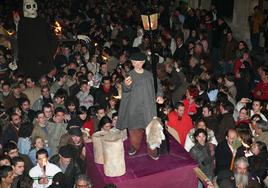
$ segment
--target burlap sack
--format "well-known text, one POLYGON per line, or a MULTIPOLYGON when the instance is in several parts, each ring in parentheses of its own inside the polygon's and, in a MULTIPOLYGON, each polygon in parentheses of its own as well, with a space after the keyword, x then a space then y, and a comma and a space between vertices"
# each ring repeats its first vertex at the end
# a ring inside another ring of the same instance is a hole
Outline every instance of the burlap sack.
POLYGON ((111 128, 109 132, 113 134, 121 134, 123 141, 127 140, 128 136, 127 135, 127 129, 120 130, 116 128, 112 128, 112 130, 111 128))
POLYGON ((95 163, 102 164, 104 163, 103 157, 102 140, 107 133, 108 132, 101 131, 97 131, 99 132, 95 132, 92 136, 93 148, 94 155, 94 159, 95 163))
POLYGON ((104 173, 106 176, 113 177, 121 176, 125 174, 126 170, 124 154, 124 149, 122 137, 121 133, 117 134, 112 133, 105 135, 105 136, 102 140, 103 149, 104 159, 104 173))

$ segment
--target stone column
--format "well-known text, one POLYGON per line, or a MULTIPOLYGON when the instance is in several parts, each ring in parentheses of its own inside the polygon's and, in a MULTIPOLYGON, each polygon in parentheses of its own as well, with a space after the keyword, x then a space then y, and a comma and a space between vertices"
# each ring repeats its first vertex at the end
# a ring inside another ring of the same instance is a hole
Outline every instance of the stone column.
POLYGON ((198 4, 199 0, 188 0, 188 3, 191 8, 195 8, 193 9, 200 8, 198 7, 199 5, 198 4))
POLYGON ((203 9, 210 10, 211 6, 211 0, 201 0, 201 8, 203 9))
POLYGON ((249 46, 251 46, 250 40, 250 36, 248 20, 249 15, 253 14, 252 13, 253 7, 258 4, 258 0, 234 0, 233 18, 231 22, 230 23, 227 21, 231 28, 233 32, 234 37, 238 40, 242 40, 246 41, 249 46))

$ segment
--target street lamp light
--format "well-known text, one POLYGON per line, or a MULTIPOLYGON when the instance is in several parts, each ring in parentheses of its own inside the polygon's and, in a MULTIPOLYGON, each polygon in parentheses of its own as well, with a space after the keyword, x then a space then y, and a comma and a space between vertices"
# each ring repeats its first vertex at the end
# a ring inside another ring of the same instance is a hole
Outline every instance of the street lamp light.
POLYGON ((144 29, 145 30, 147 31, 156 30, 158 25, 158 14, 156 13, 148 15, 141 15, 143 25, 144 29))
POLYGON ((151 14, 141 15, 141 16, 143 27, 145 31, 149 31, 150 35, 150 45, 151 55, 150 62, 152 66, 152 70, 154 81, 155 92, 157 92, 157 63, 154 59, 154 55, 153 38, 153 30, 156 30, 158 26, 158 13, 155 13, 151 14))

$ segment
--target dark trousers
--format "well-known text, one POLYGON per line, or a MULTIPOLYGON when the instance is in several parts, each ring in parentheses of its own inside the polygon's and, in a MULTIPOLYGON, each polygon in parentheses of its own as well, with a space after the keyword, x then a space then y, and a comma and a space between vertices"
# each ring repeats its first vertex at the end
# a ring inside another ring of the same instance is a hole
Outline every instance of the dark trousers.
MULTIPOLYGON (((145 132, 144 129, 131 129, 133 130, 129 130, 129 137, 131 146, 134 147, 134 148, 137 152, 140 148, 144 133, 145 132)), ((157 149, 152 150, 147 144, 147 146, 148 154, 152 156, 156 156, 157 154, 157 149)))
POLYGON ((251 36, 251 42, 252 48, 253 50, 257 50, 259 46, 260 38, 260 33, 252 33, 251 36))

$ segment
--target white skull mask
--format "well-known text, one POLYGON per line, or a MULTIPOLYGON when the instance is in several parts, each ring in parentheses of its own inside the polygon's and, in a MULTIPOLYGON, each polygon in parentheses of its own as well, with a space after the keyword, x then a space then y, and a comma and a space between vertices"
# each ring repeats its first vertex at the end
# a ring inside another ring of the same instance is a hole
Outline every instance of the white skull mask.
POLYGON ((38 10, 37 3, 36 4, 35 0, 24 0, 23 3, 23 11, 24 17, 31 18, 36 18, 37 16, 37 8, 38 10))

